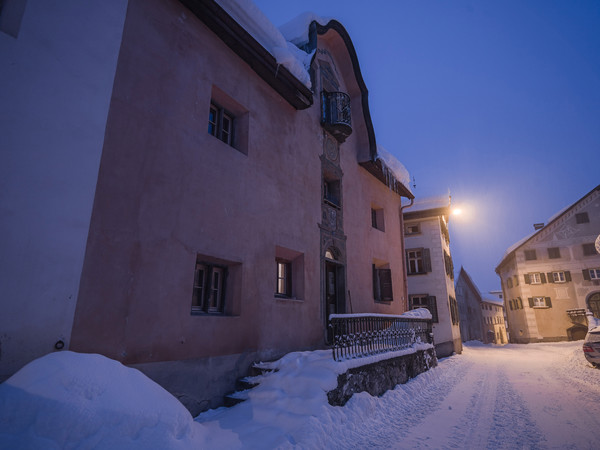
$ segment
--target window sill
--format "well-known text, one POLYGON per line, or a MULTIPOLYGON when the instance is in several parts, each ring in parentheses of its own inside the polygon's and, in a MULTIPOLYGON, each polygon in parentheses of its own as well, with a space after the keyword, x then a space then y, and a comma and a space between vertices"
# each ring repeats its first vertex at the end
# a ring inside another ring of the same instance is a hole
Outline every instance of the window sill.
POLYGON ((416 272, 414 273, 407 273, 407 276, 420 275, 425 275, 429 273, 430 272, 416 272))
POLYGON ((278 301, 287 302, 303 303, 304 301, 305 300, 294 297, 289 297, 275 294, 274 298, 278 301))
POLYGON ((550 307, 548 306, 533 306, 533 309, 550 309, 550 307))
POLYGON ((192 316, 213 317, 228 317, 230 318, 235 317, 239 317, 239 315, 230 314, 219 312, 213 312, 195 311, 191 311, 190 315, 192 316))

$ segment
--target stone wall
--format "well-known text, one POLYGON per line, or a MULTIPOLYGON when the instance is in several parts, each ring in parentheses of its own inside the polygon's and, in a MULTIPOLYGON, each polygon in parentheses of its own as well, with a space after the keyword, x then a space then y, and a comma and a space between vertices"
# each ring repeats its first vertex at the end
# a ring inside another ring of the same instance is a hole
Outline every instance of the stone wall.
POLYGON ((423 350, 412 354, 406 355, 351 369, 338 376, 338 387, 327 394, 329 403, 334 406, 343 406, 351 398, 353 394, 366 391, 373 396, 379 396, 399 384, 404 384, 409 380, 437 365, 437 357, 434 349, 423 350))

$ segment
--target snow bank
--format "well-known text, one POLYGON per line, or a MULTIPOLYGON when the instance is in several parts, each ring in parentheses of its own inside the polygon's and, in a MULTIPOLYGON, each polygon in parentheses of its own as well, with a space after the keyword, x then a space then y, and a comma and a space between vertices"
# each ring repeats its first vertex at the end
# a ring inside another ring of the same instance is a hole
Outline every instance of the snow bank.
POLYGON ((386 178, 389 178, 389 174, 393 175, 408 191, 412 193, 410 186, 410 175, 409 173, 402 163, 384 148, 378 144, 377 149, 377 159, 381 162, 386 178))
POLYGON ((108 449, 137 448, 185 449, 204 439, 205 430, 194 422, 190 414, 181 403, 161 387, 137 370, 129 368, 118 362, 96 354, 82 354, 66 351, 49 354, 28 364, 0 386, 0 448, 104 448, 108 449))
MULTIPOLYGON (((308 54, 286 39, 282 33, 262 12, 251 0, 217 0, 218 4, 264 47, 267 51, 273 55, 277 62, 285 67, 300 81, 307 87, 311 87, 309 71, 312 54, 308 54)), ((306 19, 299 19, 292 28, 295 33, 299 33, 298 28, 306 19)), ((309 22, 306 26, 306 41, 308 41, 308 28, 309 22)), ((314 14, 310 17, 319 17, 314 14)))

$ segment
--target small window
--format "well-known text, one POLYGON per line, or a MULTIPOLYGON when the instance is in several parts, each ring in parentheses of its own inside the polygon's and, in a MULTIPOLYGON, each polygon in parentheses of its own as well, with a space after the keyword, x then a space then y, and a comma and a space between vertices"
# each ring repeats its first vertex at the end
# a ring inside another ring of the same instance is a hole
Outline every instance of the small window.
POLYGON ((548 248, 548 257, 551 259, 556 259, 560 258, 560 250, 558 247, 554 247, 552 248, 548 248))
POLYGON ((385 231, 384 214, 384 210, 381 208, 376 208, 372 207, 371 210, 371 217, 372 227, 381 231, 385 231))
POLYGON ((339 180, 325 177, 323 180, 323 198, 324 202, 337 207, 341 207, 341 188, 339 180))
POLYGON ((576 223, 579 224, 585 223, 589 223, 589 217, 587 212, 581 212, 583 213, 578 213, 575 215, 576 219, 576 223))
POLYGON ((525 256, 525 260, 535 260, 537 259, 536 250, 534 249, 532 250, 525 250, 524 252, 525 256))
POLYGON ((595 244, 593 243, 587 243, 582 245, 583 249, 583 252, 584 256, 591 256, 596 255, 598 254, 595 248, 595 244))
POLYGON ((232 115, 214 103, 211 103, 209 110, 208 127, 209 134, 216 137, 228 145, 233 146, 234 119, 232 115))
POLYGON ((292 265, 290 261, 280 259, 276 259, 276 273, 277 271, 276 280, 276 295, 289 298, 292 297, 292 265))
POLYGON ((418 224, 413 224, 405 225, 405 235, 419 234, 420 232, 420 224, 416 223, 418 224))
POLYGON ((535 308, 549 308, 552 306, 551 301, 549 297, 531 297, 533 298, 529 298, 529 301, 530 307, 535 308))
POLYGON ((388 264, 383 267, 377 268, 374 263, 372 266, 373 280, 373 292, 375 301, 381 301, 386 302, 393 301, 393 292, 391 271, 388 264))
POLYGON ((409 298, 410 305, 410 309, 425 308, 429 310, 432 316, 432 323, 438 323, 438 317, 437 310, 436 297, 424 294, 422 295, 411 295, 409 298))
POLYGON ((224 296, 227 271, 227 267, 213 265, 197 261, 195 271, 192 305, 192 313, 223 313, 224 307, 224 296))

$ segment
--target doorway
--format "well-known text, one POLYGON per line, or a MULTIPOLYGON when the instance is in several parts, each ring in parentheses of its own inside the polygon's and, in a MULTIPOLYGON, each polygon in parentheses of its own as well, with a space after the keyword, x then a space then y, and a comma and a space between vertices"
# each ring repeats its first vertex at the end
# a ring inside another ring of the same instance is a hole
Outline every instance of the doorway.
POLYGON ((345 273, 344 266, 335 260, 335 252, 329 250, 325 253, 324 270, 324 283, 323 290, 324 312, 324 323, 326 330, 326 339, 327 343, 331 343, 333 339, 332 331, 329 327, 329 316, 332 314, 342 314, 346 312, 345 301, 345 273))

